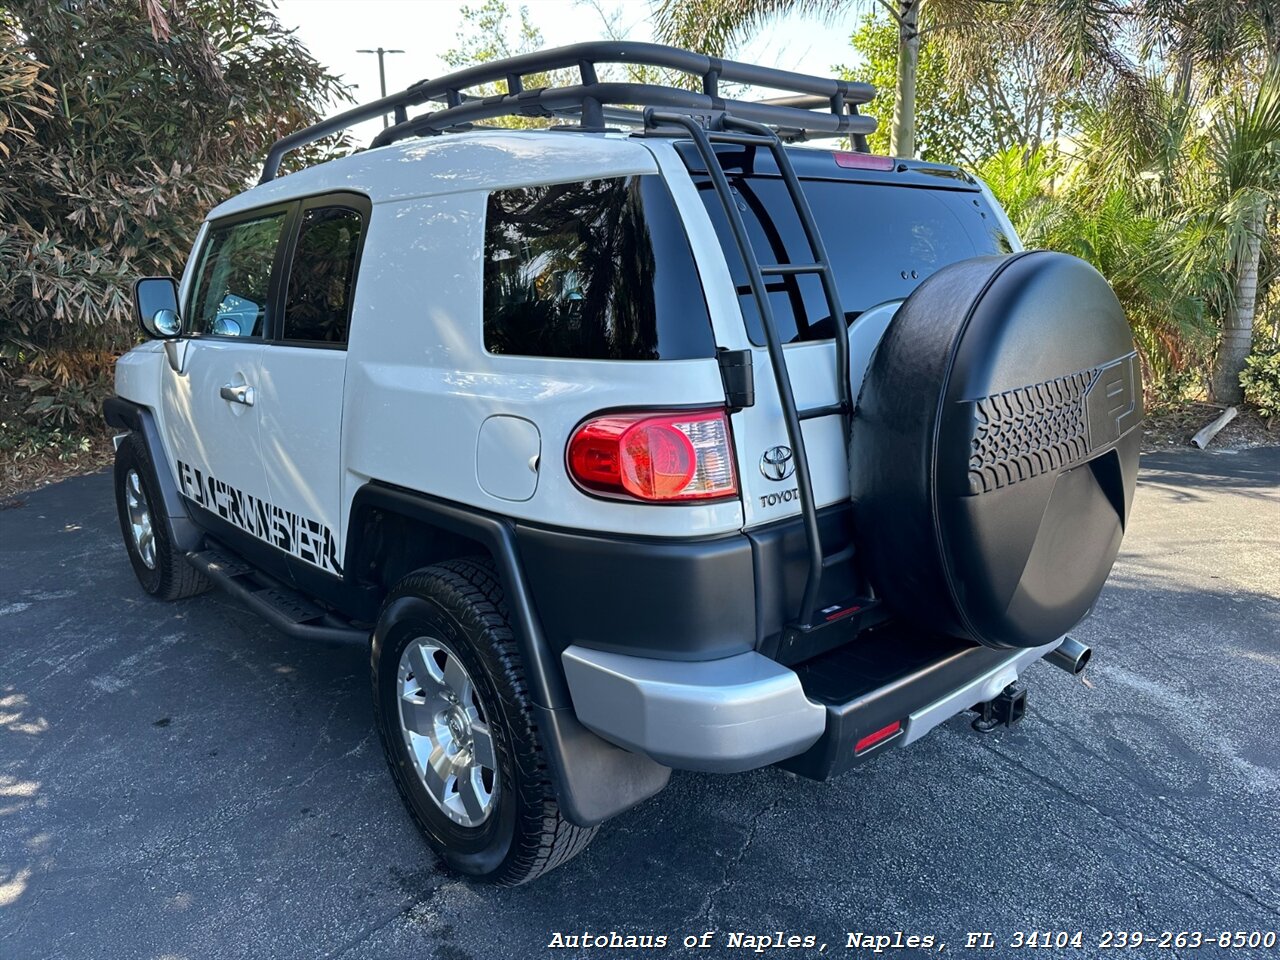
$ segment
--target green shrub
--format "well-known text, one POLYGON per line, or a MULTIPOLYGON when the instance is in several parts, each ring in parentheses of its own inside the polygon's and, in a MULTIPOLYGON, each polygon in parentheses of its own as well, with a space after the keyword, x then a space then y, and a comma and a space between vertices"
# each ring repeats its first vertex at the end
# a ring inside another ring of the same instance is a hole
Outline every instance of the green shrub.
POLYGON ((59 461, 65 462, 89 451, 92 443, 91 438, 58 428, 50 428, 30 424, 22 420, 12 421, 0 421, 0 463, 16 463, 33 458, 52 455, 59 461))
POLYGON ((1266 352, 1255 352, 1247 358, 1245 368, 1240 375, 1240 382, 1243 387, 1246 401, 1256 407, 1261 415, 1268 418, 1280 414, 1280 349, 1266 352))

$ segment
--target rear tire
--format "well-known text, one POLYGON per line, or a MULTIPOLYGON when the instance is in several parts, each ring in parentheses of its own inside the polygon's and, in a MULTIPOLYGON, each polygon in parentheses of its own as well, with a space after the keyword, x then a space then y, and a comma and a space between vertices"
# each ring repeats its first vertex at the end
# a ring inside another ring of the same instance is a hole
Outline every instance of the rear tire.
POLYGON ((373 635, 371 674, 377 725, 391 771, 402 798, 430 845, 453 871, 507 886, 525 883, 570 860, 585 848, 597 831, 572 825, 561 814, 537 733, 519 654, 508 620, 502 588, 489 563, 461 559, 434 565, 404 576, 387 597, 373 635))
POLYGON ((151 596, 168 601, 194 596, 211 589, 212 583, 190 564, 174 546, 165 516, 155 507, 163 502, 154 465, 145 442, 136 433, 130 433, 120 444, 116 452, 114 470, 115 493, 122 535, 131 564, 141 586, 151 596))

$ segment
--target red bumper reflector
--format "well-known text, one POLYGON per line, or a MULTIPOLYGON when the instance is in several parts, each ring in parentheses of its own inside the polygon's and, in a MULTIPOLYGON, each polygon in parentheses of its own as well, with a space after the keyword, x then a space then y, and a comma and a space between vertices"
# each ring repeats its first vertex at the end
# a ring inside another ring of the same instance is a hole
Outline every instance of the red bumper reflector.
POLYGON ((859 754, 891 738, 899 733, 902 728, 900 721, 896 721, 864 737, 856 743, 854 753, 859 754))
POLYGON ((862 609, 858 604, 850 607, 837 610, 833 612, 825 617, 825 622, 832 622, 850 615, 857 612, 862 609))

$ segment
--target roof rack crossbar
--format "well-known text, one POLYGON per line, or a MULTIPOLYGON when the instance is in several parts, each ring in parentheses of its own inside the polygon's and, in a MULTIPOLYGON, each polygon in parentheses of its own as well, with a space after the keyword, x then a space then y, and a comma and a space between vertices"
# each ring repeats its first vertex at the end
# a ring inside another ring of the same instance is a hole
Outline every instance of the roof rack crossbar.
POLYGON ((584 86, 549 87, 516 95, 469 99, 458 106, 420 115, 382 131, 373 139, 372 146, 377 147, 409 137, 437 134, 462 124, 509 115, 530 115, 529 108, 535 104, 544 110, 531 115, 542 115, 578 106, 584 106, 584 128, 598 128, 600 124, 587 118, 587 104, 640 105, 688 111, 708 116, 729 112, 736 116, 777 127, 825 136, 871 133, 877 124, 872 117, 845 114, 838 115, 750 101, 726 100, 679 88, 630 83, 597 83, 584 86))
POLYGON ((709 114, 732 112, 735 116, 802 134, 861 136, 875 129, 874 119, 857 116, 855 106, 872 100, 875 92, 871 85, 742 63, 657 44, 628 41, 595 41, 522 55, 466 68, 436 79, 416 82, 405 90, 352 109, 288 135, 273 143, 264 164, 260 183, 274 179, 287 152, 391 112, 397 121, 374 140, 375 147, 408 136, 438 133, 461 124, 539 109, 556 115, 570 108, 581 109, 584 129, 602 125, 605 105, 653 106, 709 114), (650 84, 600 82, 595 67, 606 63, 647 65, 701 77, 702 93, 650 84), (799 96, 784 99, 800 102, 725 100, 719 97, 720 84, 726 82, 789 91, 799 96), (529 91, 523 84, 524 76, 576 68, 580 84, 529 91), (507 95, 478 99, 462 92, 468 88, 501 81, 507 84, 507 95), (441 100, 445 109, 408 119, 407 108, 441 100), (823 114, 812 109, 826 105, 831 111, 823 114))

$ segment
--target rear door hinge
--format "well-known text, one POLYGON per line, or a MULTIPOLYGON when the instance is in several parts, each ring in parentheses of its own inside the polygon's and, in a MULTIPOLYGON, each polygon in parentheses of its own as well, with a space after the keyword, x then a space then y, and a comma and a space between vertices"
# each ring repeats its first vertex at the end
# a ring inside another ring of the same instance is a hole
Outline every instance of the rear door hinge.
POLYGON ((748 349, 732 350, 721 348, 716 352, 728 407, 734 412, 754 405, 754 379, 752 357, 752 351, 748 349))

